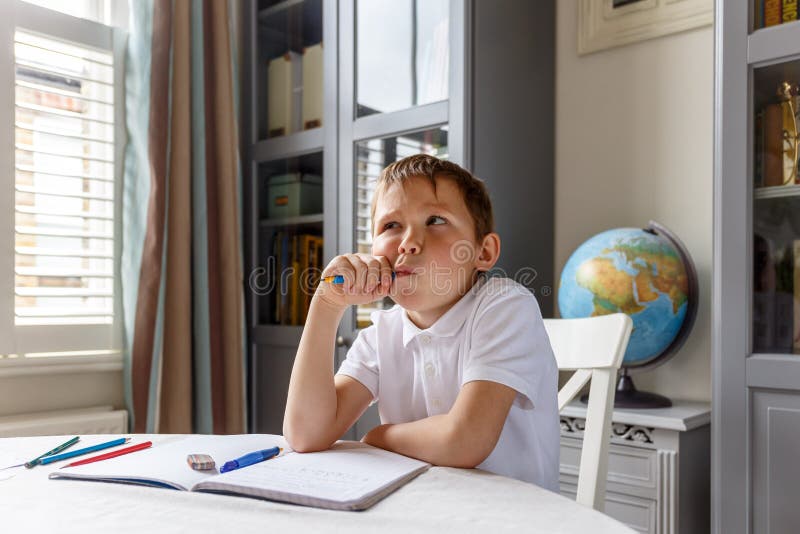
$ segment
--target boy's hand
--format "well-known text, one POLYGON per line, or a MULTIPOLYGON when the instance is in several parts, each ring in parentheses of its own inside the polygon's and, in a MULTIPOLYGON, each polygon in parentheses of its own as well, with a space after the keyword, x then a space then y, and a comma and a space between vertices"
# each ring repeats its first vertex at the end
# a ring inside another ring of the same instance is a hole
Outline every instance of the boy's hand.
POLYGON ((392 282, 392 267, 386 257, 358 253, 341 255, 334 258, 323 271, 321 277, 340 275, 345 279, 343 284, 326 283, 321 281, 316 290, 315 297, 334 307, 340 308, 372 302, 381 299, 389 294, 392 282))

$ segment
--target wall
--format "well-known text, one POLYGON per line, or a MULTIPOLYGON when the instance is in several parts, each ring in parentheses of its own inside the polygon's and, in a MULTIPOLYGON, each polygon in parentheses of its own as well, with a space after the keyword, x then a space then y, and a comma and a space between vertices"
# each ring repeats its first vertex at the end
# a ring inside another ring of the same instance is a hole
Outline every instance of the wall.
POLYGON ((554 98, 555 0, 504 0, 500 2, 474 2, 471 77, 471 170, 487 183, 494 207, 495 228, 501 237, 501 255, 495 267, 535 291, 543 316, 553 316, 553 295, 540 290, 554 285, 553 258, 554 221, 552 200, 554 193, 554 110, 551 104, 554 98))
POLYGON ((557 1, 555 245, 555 270, 558 276, 570 255, 584 240, 603 230, 617 227, 644 226, 652 218, 674 231, 686 245, 698 270, 700 293, 699 310, 692 334, 679 352, 663 366, 634 376, 637 388, 677 398, 710 401, 710 301, 712 253, 713 63, 713 31, 711 26, 578 57, 577 52, 577 0, 557 1))
POLYGON ((72 409, 103 405, 111 405, 116 409, 124 409, 122 370, 102 370, 94 371, 82 370, 77 372, 66 372, 50 374, 37 374, 18 376, 4 376, 0 372, 0 416, 21 414, 46 411, 72 409))

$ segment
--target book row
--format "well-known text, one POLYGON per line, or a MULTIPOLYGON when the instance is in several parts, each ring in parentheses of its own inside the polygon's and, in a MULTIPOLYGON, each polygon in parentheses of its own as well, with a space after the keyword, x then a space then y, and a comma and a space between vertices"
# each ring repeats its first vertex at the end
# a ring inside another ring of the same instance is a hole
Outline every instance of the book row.
POLYGON ((275 284, 272 293, 272 323, 283 325, 304 325, 307 316, 311 298, 319 281, 323 266, 323 237, 310 234, 298 234, 285 231, 274 232, 272 246, 272 255, 275 267, 275 284))
POLYGON ((798 19, 798 0, 754 0, 754 29, 772 26, 788 22, 792 22, 798 19))

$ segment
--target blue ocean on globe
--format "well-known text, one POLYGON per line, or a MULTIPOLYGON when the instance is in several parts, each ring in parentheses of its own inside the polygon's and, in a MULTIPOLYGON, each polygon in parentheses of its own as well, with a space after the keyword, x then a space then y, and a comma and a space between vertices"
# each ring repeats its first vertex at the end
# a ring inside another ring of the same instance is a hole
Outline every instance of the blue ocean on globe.
POLYGON ((688 305, 688 283, 687 270, 677 249, 665 238, 638 228, 619 228, 600 233, 579 246, 566 263, 561 275, 557 305, 563 318, 579 318, 620 312, 628 314, 633 322, 633 329, 622 366, 634 367, 646 364, 661 355, 678 335, 686 317, 688 305))

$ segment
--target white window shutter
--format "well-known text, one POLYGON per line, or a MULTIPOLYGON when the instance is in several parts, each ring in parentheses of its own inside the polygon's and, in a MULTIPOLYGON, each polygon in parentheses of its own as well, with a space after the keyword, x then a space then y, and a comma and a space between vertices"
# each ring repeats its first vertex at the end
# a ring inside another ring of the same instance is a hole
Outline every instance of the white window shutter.
POLYGON ((3 286, 0 301, 0 353, 24 355, 77 352, 113 352, 117 347, 115 330, 119 330, 117 267, 118 199, 115 101, 117 97, 113 28, 16 1, 11 25, 4 24, 2 37, 13 51, 12 65, 0 64, 3 69, 1 97, 8 103, 8 91, 13 102, 10 112, 3 111, 2 155, 11 154, 10 178, 0 182, 4 198, 9 192, 12 216, 0 216, 0 282, 3 286))

